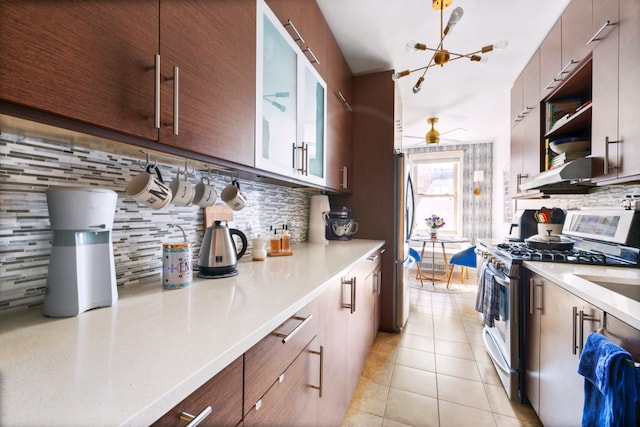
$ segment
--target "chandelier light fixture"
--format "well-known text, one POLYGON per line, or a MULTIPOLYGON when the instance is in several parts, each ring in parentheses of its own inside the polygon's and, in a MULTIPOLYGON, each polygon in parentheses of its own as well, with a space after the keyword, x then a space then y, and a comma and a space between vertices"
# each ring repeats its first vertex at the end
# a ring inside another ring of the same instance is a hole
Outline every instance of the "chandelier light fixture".
POLYGON ((423 71, 413 88, 414 94, 419 92, 424 81, 424 77, 429 68, 438 65, 442 67, 449 62, 457 59, 466 58, 474 62, 486 62, 487 58, 483 54, 496 50, 504 50, 508 45, 508 41, 500 41, 494 44, 485 46, 478 50, 467 54, 461 54, 448 51, 444 47, 444 41, 446 37, 460 20, 464 13, 462 7, 456 7, 452 12, 447 23, 446 27, 443 28, 443 11, 451 5, 452 0, 433 0, 433 9, 440 11, 440 41, 436 48, 431 48, 422 43, 418 43, 413 40, 409 41, 405 46, 407 50, 411 52, 420 50, 434 52, 429 62, 426 66, 411 70, 406 70, 394 73, 391 78, 395 81, 417 71, 423 71))

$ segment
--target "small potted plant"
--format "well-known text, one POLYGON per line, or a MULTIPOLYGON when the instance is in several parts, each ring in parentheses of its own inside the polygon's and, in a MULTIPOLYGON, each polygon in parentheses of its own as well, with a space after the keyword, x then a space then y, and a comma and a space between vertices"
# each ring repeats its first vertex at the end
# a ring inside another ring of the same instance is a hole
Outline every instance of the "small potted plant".
POLYGON ((438 230, 445 225, 445 221, 436 214, 432 214, 430 217, 426 218, 426 223, 429 234, 432 240, 436 240, 438 237, 438 230))

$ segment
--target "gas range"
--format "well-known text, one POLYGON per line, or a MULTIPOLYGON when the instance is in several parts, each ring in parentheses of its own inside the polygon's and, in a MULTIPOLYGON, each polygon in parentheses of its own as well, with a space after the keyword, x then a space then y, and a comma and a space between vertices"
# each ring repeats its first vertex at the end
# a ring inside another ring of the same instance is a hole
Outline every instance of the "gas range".
POLYGON ((566 217, 561 236, 564 241, 572 242, 571 247, 562 249, 553 248, 547 249, 537 241, 535 245, 525 242, 506 241, 497 243, 479 243, 477 252, 485 257, 494 268, 512 277, 518 276, 519 265, 526 261, 568 263, 607 266, 640 268, 640 210, 614 209, 588 209, 568 211, 566 217))
MULTIPOLYGON (((633 257, 634 251, 623 251, 622 254, 615 255, 594 250, 574 248, 565 250, 555 249, 547 249, 531 248, 525 243, 515 243, 512 242, 496 244, 496 250, 506 257, 511 258, 512 262, 528 261, 549 262, 611 266, 618 266, 639 267, 636 250, 633 257)), ((617 246, 614 251, 619 252, 617 246)))

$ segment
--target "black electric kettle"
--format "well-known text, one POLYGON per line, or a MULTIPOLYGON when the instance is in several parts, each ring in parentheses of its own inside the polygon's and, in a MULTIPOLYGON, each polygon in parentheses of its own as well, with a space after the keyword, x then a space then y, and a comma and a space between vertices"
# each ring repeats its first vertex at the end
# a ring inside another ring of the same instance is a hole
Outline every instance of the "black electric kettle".
POLYGON ((198 276, 204 278, 218 278, 235 276, 238 273, 237 268, 237 261, 245 254, 248 244, 245 234, 236 229, 229 229, 226 224, 222 224, 221 221, 215 221, 213 226, 207 228, 205 234, 200 250, 199 259, 199 271, 198 276), (235 242, 231 235, 237 235, 243 244, 239 252, 237 249, 235 242))

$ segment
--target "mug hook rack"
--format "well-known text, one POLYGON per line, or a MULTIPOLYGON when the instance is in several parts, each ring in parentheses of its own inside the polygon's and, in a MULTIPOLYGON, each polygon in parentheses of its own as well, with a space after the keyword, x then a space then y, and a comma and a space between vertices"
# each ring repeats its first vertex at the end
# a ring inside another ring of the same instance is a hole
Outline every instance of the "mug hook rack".
POLYGON ((146 153, 146 161, 143 165, 142 159, 138 161, 139 166, 144 170, 146 170, 149 168, 156 168, 158 164, 157 160, 154 160, 153 166, 151 163, 151 157, 150 153, 146 153))

